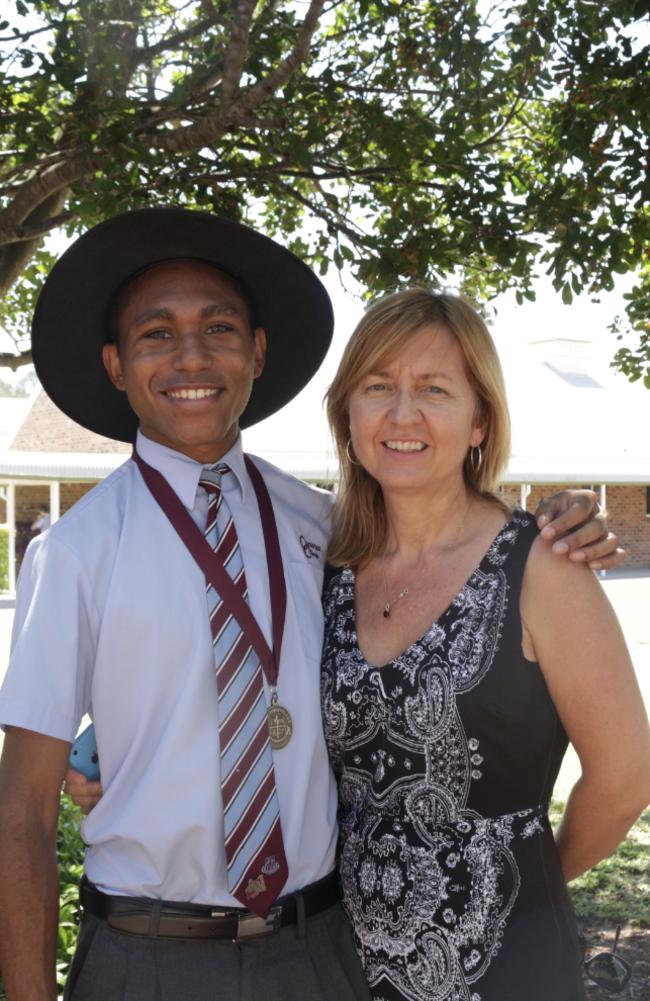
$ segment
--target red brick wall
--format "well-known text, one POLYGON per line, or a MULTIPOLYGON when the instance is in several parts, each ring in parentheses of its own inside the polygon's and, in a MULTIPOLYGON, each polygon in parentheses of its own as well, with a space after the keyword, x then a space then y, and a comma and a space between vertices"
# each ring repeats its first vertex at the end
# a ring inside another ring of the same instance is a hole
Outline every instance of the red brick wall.
POLYGON ((62 515, 66 511, 83 496, 97 484, 93 483, 62 483, 60 486, 60 502, 62 515))
MULTIPOLYGON (((650 518, 646 517, 646 486, 610 486, 607 490, 607 504, 611 529, 618 534, 621 543, 628 552, 626 567, 650 569, 650 518)), ((18 548, 21 553, 31 536, 30 527, 39 509, 49 506, 49 489, 47 484, 35 486, 17 486, 16 491, 16 513, 20 540, 18 548)), ((61 509, 62 514, 95 485, 91 483, 62 483, 60 487, 61 509)), ((525 506, 532 512, 542 496, 548 497, 558 490, 566 488, 566 484, 533 486, 525 506)), ((501 489, 505 500, 510 506, 520 506, 520 486, 510 484, 501 489)), ((0 522, 4 519, 4 504, 0 501, 0 522)))
MULTIPOLYGON (((16 524, 16 548, 17 562, 19 566, 28 543, 36 534, 31 527, 40 510, 49 509, 49 485, 45 483, 36 485, 16 485, 15 494, 16 524)), ((95 485, 94 483, 60 483, 60 513, 62 514, 95 485)))
MULTIPOLYGON (((48 484, 17 486, 15 492, 16 516, 17 521, 33 521, 39 510, 45 508, 49 509, 49 501, 50 497, 48 484)), ((94 483, 60 483, 60 510, 62 514, 95 485, 94 483)))
MULTIPOLYGON (((610 527, 619 537, 621 545, 626 549, 628 554, 625 566, 630 569, 635 568, 650 569, 650 518, 646 517, 646 486, 607 486, 607 505, 610 527)), ((526 502, 527 510, 533 512, 542 496, 547 497, 560 490, 572 485, 561 484, 549 485, 533 486, 526 502)), ((504 498, 510 505, 520 505, 520 485, 508 485, 503 490, 504 498)))
POLYGON ((621 543, 628 552, 628 558, 626 564, 629 568, 650 568, 650 519, 646 514, 646 486, 617 486, 607 488, 607 506, 612 528, 621 539, 621 543))

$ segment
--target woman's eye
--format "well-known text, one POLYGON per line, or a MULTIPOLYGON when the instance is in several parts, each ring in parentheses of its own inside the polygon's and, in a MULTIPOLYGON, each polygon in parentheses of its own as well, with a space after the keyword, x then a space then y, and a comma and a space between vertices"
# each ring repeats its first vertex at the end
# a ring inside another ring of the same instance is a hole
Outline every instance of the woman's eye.
POLYGON ((375 393, 379 393, 384 392, 389 390, 389 386, 384 383, 373 383, 367 386, 367 391, 375 393))
POLYGON ((444 394, 446 391, 442 387, 434 385, 428 385, 424 387, 424 392, 431 395, 435 395, 444 394))

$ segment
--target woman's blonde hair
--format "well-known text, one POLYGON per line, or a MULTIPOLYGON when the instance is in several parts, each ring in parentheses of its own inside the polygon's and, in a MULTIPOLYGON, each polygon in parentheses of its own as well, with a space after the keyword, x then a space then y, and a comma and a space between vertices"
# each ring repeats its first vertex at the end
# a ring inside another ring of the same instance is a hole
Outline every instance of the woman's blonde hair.
POLYGON ((387 522, 382 492, 378 483, 350 453, 349 397, 364 376, 380 367, 425 326, 433 324, 444 327, 456 341, 463 355, 467 377, 477 397, 476 424, 485 428, 480 466, 475 470, 469 450, 463 467, 464 481, 470 493, 500 502, 494 493, 508 459, 510 446, 510 423, 502 371, 494 343, 482 318, 468 302, 459 296, 415 288, 387 295, 370 306, 355 329, 346 347, 335 378, 326 395, 327 413, 337 449, 341 474, 339 490, 333 514, 333 533, 327 560, 334 565, 362 566, 384 549, 386 540, 387 522))

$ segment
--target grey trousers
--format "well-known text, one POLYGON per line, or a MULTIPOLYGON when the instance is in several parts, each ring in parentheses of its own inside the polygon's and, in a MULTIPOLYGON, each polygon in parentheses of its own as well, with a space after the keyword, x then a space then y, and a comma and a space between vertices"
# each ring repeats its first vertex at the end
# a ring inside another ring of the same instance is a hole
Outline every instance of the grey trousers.
POLYGON ((64 997, 65 1001, 369 1001, 369 993, 347 919, 340 905, 336 904, 321 913, 271 934, 238 944, 228 940, 174 940, 125 934, 112 929, 103 921, 89 915, 84 918, 64 997))

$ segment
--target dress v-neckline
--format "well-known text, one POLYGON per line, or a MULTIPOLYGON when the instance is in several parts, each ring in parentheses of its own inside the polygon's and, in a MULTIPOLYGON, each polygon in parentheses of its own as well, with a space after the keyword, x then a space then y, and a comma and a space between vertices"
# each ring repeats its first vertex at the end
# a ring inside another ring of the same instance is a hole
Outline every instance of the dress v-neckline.
POLYGON ((514 515, 504 524, 494 537, 478 562, 465 581, 451 599, 445 608, 427 628, 394 657, 381 664, 372 664, 365 655, 359 643, 356 618, 356 589, 357 579, 355 571, 350 567, 345 567, 345 572, 350 575, 352 587, 351 596, 354 624, 353 633, 355 646, 367 667, 372 670, 382 670, 387 669, 406 656, 417 645, 423 642, 427 637, 448 615, 460 597, 480 571, 491 552, 498 544, 503 533, 512 526, 515 521, 516 515, 514 515))

